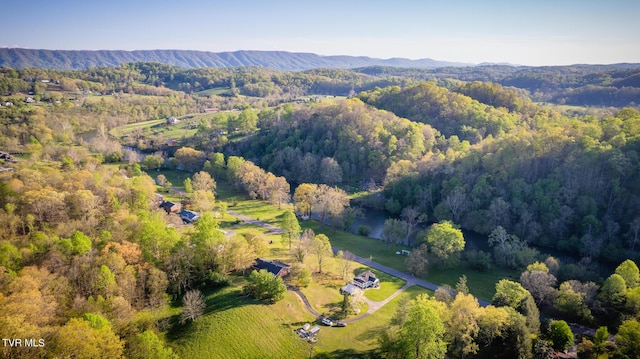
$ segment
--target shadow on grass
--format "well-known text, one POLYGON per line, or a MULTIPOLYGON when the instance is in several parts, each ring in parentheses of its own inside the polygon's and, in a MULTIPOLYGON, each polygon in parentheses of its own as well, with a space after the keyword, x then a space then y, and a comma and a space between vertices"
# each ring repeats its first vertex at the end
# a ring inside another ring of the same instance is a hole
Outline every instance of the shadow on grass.
POLYGON ((373 350, 368 351, 364 352, 360 352, 353 349, 341 349, 331 352, 319 353, 313 356, 314 359, 368 359, 379 358, 379 355, 373 350))
POLYGON ((371 338, 376 338, 380 336, 380 334, 388 329, 388 326, 376 326, 378 327, 373 327, 364 331, 356 336, 357 341, 358 340, 363 341, 371 340, 371 338))
MULTIPOLYGON (((230 289, 227 287, 218 289, 211 290, 204 293, 206 306, 203 312, 203 316, 248 305, 268 305, 269 303, 258 301, 243 295, 241 289, 230 289)), ((179 322, 179 313, 168 318, 170 328, 167 333, 167 339, 174 340, 202 329, 205 324, 202 317, 195 320, 182 324, 179 322)))

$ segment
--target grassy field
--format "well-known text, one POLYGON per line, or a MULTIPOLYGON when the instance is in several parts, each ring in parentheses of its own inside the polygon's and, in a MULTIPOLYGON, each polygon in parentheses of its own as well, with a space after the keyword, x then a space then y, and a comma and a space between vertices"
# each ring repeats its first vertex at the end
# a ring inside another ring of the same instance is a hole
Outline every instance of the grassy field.
POLYGON ((215 291, 206 297, 207 305, 206 314, 195 322, 182 326, 178 325, 166 336, 171 346, 181 358, 300 358, 308 351, 307 344, 292 331, 306 322, 312 322, 315 318, 306 311, 298 297, 293 292, 287 292, 284 300, 272 305, 262 303, 240 296, 241 288, 234 286, 215 291))
POLYGON ((361 320, 349 324, 344 328, 337 327, 323 328, 319 334, 319 339, 315 349, 315 353, 346 353, 341 357, 349 358, 348 349, 359 352, 375 349, 378 345, 377 340, 380 332, 387 330, 390 319, 396 311, 399 300, 405 297, 415 298, 420 293, 431 293, 425 289, 419 287, 413 286, 371 315, 361 320))
POLYGON ((195 93, 195 95, 202 96, 209 96, 214 95, 229 94, 230 92, 230 87, 215 87, 217 88, 213 88, 201 91, 195 93))
POLYGON ((109 132, 112 136, 119 137, 125 136, 130 134, 137 130, 142 131, 148 131, 147 135, 156 136, 163 136, 166 138, 171 138, 192 137, 197 131, 197 127, 199 123, 201 115, 194 115, 192 114, 179 118, 180 122, 176 124, 170 125, 166 123, 166 119, 159 119, 133 123, 120 126, 114 128, 109 132))
MULTIPOLYGON (((367 289, 364 293, 366 298, 375 301, 382 301, 384 300, 401 288, 406 284, 406 281, 373 269, 370 269, 376 276, 380 282, 380 287, 376 289, 367 289)), ((361 266, 354 271, 354 274, 363 272, 365 270, 369 270, 367 267, 361 266)))
MULTIPOLYGON (((316 319, 303 306, 299 298, 293 292, 288 292, 283 300, 274 304, 265 304, 240 296, 240 282, 235 285, 209 293, 206 297, 207 308, 204 316, 192 323, 182 326, 177 324, 167 335, 168 342, 180 357, 187 358, 297 358, 306 357, 309 352, 309 344, 297 336, 293 331, 306 323, 317 324, 316 319)), ((407 296, 413 298, 419 294, 428 292, 422 288, 412 287, 372 315, 352 323, 345 328, 321 326, 318 343, 313 347, 314 353, 353 353, 370 350, 376 347, 378 333, 386 329, 400 299, 407 296)))

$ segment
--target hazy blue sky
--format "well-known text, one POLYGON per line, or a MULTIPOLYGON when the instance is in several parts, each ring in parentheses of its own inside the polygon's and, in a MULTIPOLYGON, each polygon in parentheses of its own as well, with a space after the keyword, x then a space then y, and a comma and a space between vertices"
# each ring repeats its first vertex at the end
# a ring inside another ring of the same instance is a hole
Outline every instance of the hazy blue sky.
POLYGON ((640 62, 640 0, 593 0, 571 1, 566 0, 458 1, 379 1, 373 0, 267 1, 237 0, 215 1, 95 1, 91 0, 63 1, 27 1, 4 0, 0 17, 0 46, 53 49, 87 50, 110 49, 128 50, 151 49, 183 49, 219 52, 241 50, 282 50, 296 52, 311 52, 323 55, 357 55, 384 58, 396 57, 419 58, 478 63, 483 62, 506 62, 529 65, 594 63, 640 62))

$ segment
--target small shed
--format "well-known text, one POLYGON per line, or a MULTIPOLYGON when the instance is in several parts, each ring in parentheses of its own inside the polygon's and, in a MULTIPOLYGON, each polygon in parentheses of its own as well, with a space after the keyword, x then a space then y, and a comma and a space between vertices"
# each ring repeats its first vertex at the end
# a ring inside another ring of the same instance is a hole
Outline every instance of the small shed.
POLYGON ((315 326, 308 331, 308 332, 310 336, 314 336, 320 331, 320 327, 316 326, 315 326))

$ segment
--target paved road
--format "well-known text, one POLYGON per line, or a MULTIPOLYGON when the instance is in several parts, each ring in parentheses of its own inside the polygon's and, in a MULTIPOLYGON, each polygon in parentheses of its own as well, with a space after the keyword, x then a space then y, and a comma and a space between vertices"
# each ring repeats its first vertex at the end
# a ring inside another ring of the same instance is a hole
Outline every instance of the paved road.
MULTIPOLYGON (((436 290, 440 287, 435 284, 415 277, 411 275, 397 270, 383 265, 373 261, 354 255, 355 261, 388 274, 395 276, 404 280, 407 282, 407 285, 416 285, 432 290, 436 290)), ((479 305, 487 307, 490 303, 484 300, 478 299, 479 305)), ((332 249, 336 254, 340 249, 333 247, 332 249)))

